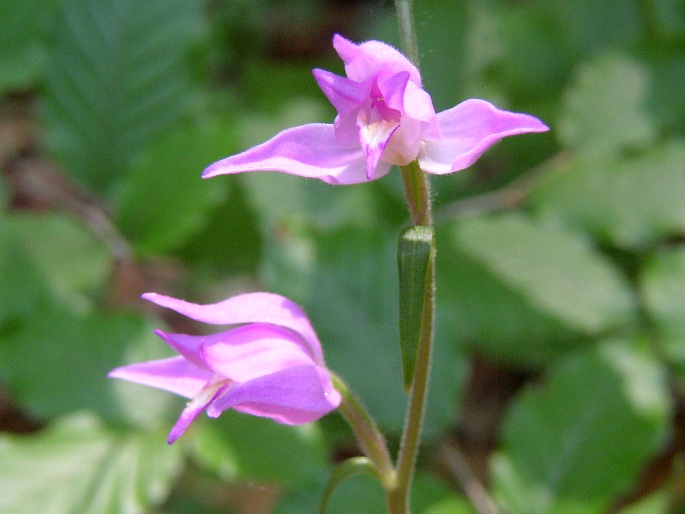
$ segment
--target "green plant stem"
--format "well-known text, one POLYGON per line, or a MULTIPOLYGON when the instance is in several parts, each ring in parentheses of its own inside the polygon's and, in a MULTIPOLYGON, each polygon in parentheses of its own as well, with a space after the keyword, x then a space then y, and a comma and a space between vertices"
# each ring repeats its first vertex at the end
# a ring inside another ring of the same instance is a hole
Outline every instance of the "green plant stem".
POLYGON ((430 184, 426 175, 420 168, 416 160, 407 165, 400 167, 404 185, 407 202, 413 221, 414 225, 418 225, 429 226, 433 225, 431 207, 430 188, 430 184))
POLYGON ((374 420, 363 405, 351 391, 345 382, 338 376, 331 373, 334 386, 341 394, 342 400, 338 409, 353 431, 356 439, 366 457, 373 463, 385 489, 390 491, 396 487, 396 473, 392 463, 391 457, 384 439, 374 420))
POLYGON ((418 68, 419 64, 419 59, 418 48, 414 26, 413 13, 413 0, 395 0, 395 6, 398 18, 400 37, 402 50, 412 63, 418 68))
MULTIPOLYGON (((430 254, 429 268, 423 292, 424 296, 422 325, 413 381, 410 390, 408 408, 396 468, 397 478, 395 487, 387 490, 389 514, 410 514, 410 498, 412 481, 421 438, 421 433, 428 391, 434 329, 435 291, 435 249, 430 254)), ((420 168, 418 162, 415 161, 401 168, 408 205, 414 224, 429 226, 433 225, 429 178, 420 168)), ((405 55, 418 67, 419 56, 412 12, 413 0, 395 0, 402 48, 405 55)))

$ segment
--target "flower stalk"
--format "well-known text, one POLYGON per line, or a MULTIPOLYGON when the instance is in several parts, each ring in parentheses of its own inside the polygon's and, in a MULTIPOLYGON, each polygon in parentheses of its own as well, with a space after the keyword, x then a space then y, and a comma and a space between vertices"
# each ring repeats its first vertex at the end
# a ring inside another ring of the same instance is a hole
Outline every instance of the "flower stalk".
POLYGON ((405 194, 414 225, 429 226, 433 225, 431 208, 430 189, 430 183, 427 175, 421 170, 417 161, 412 161, 409 165, 400 167, 405 190, 405 194))
POLYGON ((332 382, 341 396, 342 400, 338 408, 339 412, 345 419, 352 430, 364 454, 373 464, 386 491, 394 489, 396 485, 396 474, 391 457, 384 439, 373 418, 368 412, 365 407, 353 393, 342 379, 335 374, 331 373, 332 382))

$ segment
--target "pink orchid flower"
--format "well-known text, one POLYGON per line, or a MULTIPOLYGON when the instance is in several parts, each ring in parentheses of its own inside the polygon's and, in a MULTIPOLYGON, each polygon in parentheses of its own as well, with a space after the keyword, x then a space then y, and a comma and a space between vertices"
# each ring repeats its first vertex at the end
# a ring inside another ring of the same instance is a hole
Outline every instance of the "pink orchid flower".
POLYGON ((239 412, 270 418, 282 424, 297 425, 312 422, 337 408, 341 400, 340 393, 332 386, 330 375, 325 365, 320 343, 305 313, 289 299, 271 293, 252 293, 236 296, 215 304, 199 305, 148 292, 143 298, 203 323, 241 326, 209 336, 194 336, 156 331, 159 336, 181 355, 170 358, 128 365, 112 370, 108 376, 169 391, 191 399, 169 434, 168 444, 175 442, 204 409, 210 417, 217 417, 225 410, 231 408, 239 412))
POLYGON ((549 128, 531 115, 500 110, 488 102, 480 99, 469 99, 448 110, 435 114, 430 95, 422 89, 420 72, 407 58, 389 45, 376 41, 369 41, 358 45, 336 34, 333 39, 333 46, 345 64, 346 78, 316 68, 313 73, 318 84, 338 112, 334 124, 308 124, 285 130, 263 144, 210 165, 203 173, 203 178, 251 171, 268 170, 315 178, 336 185, 361 183, 377 179, 387 174, 393 164, 403 166, 417 159, 422 171, 434 174, 445 174, 465 169, 475 162, 486 149, 504 137, 531 132, 544 132, 549 128))

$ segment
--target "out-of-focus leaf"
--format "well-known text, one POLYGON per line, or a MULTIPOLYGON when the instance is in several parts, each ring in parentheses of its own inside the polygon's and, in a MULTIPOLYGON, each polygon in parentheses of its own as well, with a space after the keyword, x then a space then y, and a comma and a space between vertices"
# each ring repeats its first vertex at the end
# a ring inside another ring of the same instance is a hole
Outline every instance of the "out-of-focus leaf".
POLYGON ((180 469, 181 459, 179 447, 167 446, 165 434, 158 432, 134 432, 117 434, 103 428, 93 417, 86 415, 75 415, 56 422, 44 432, 30 436, 5 435, 0 437, 0 512, 19 514, 47 513, 52 514, 114 514, 146 512, 163 501, 180 469))
POLYGON ((0 175, 0 211, 4 211, 9 199, 9 195, 6 184, 4 178, 0 175))
POLYGON ((607 261, 574 233, 531 221, 515 214, 496 217, 464 220, 452 228, 448 242, 438 252, 438 295, 443 301, 455 336, 481 351, 503 358, 532 362, 567 351, 586 337, 603 333, 631 321, 635 309, 628 285, 607 261))
POLYGON ((425 514, 475 514, 476 512, 467 499, 460 493, 456 492, 454 487, 443 479, 439 478, 434 474, 429 474, 419 468, 415 476, 412 487, 411 510, 413 512, 425 514))
MULTIPOLYGON (((643 61, 650 69, 652 80, 651 94, 648 103, 650 110, 663 127, 661 132, 681 134, 685 131, 685 104, 679 100, 685 96, 685 49, 678 52, 665 52, 660 45, 649 50, 643 61)), ((685 23, 681 23, 680 27, 685 33, 685 23)), ((653 2, 652 5, 658 4, 660 2, 653 2)))
POLYGON ((343 225, 356 224, 363 226, 375 225, 397 216, 392 207, 382 204, 379 196, 384 195, 375 184, 366 184, 356 188, 334 188, 327 184, 314 180, 306 181, 290 176, 278 173, 250 173, 241 177, 250 202, 261 215, 262 219, 266 221, 265 227, 270 227, 293 218, 305 221, 318 227, 335 228, 343 225))
MULTIPOLYGON (((56 215, 14 214, 6 216, 3 222, 3 230, 12 233, 14 243, 4 250, 8 253, 17 253, 25 255, 23 265, 32 267, 39 275, 44 287, 51 292, 54 300, 64 305, 68 305, 75 309, 82 310, 90 306, 88 295, 94 293, 108 278, 111 262, 111 258, 102 242, 95 239, 85 228, 62 216, 56 215)), ((19 292, 20 297, 24 294, 19 292)))
POLYGON ((656 131, 653 121, 645 109, 650 79, 648 70, 628 56, 605 54, 582 66, 577 72, 574 83, 566 93, 564 112, 558 126, 558 131, 563 143, 576 150, 590 156, 613 154, 627 148, 643 148, 655 139, 656 131))
POLYGON ((514 6, 507 4, 496 5, 496 9, 484 4, 479 8, 488 13, 495 30, 494 37, 500 48, 499 58, 483 73, 484 77, 496 87, 506 85, 504 91, 519 98, 539 101, 558 91, 572 62, 572 57, 566 47, 560 43, 561 35, 556 24, 551 21, 549 15, 538 3, 535 7, 531 4, 514 6))
POLYGON ((245 415, 232 411, 225 411, 218 419, 209 419, 197 420, 188 434, 187 443, 192 454, 199 464, 225 480, 248 480, 274 481, 292 486, 305 483, 320 473, 322 468, 328 467, 327 450, 317 423, 294 427, 283 426, 268 419, 245 415))
MULTIPOLYGON (((397 276, 396 241, 393 235, 382 230, 354 227, 300 237, 301 251, 295 254, 283 255, 291 250, 286 241, 266 256, 265 268, 271 271, 262 275, 267 288, 295 299, 304 306, 322 342, 328 366, 342 377, 367 406, 383 428, 399 432, 403 424, 406 399, 403 389, 400 353, 398 346, 397 276), (274 266, 278 259, 279 270, 298 270, 299 278, 295 281, 289 272, 275 273, 274 266)), ((458 356, 452 339, 436 337, 434 364, 432 370, 432 384, 424 433, 430 437, 453 418, 458 387, 464 374, 464 361, 458 356)))
POLYGON ((221 203, 205 213, 207 220, 202 229, 173 253, 205 271, 212 268, 220 270, 222 274, 248 271, 253 272, 259 265, 262 248, 262 236, 259 225, 259 218, 256 211, 247 201, 240 176, 226 181, 228 192, 224 196, 221 203))
POLYGON ((144 253, 161 253, 173 250, 202 228, 211 209, 219 204, 225 196, 228 184, 226 180, 201 180, 201 172, 208 164, 223 157, 230 146, 227 142, 228 127, 222 126, 193 125, 178 130, 160 142, 130 170, 128 179, 119 198, 119 208, 116 218, 116 224, 127 238, 132 241, 137 249, 144 253))
POLYGON ((645 307, 653 321, 656 331, 660 337, 660 343, 666 356, 679 372, 681 377, 685 380, 685 246, 681 246, 676 249, 662 252, 652 259, 647 265, 641 278, 643 297, 645 307))
POLYGON ((424 514, 474 514, 475 511, 471 504, 464 498, 455 496, 431 505, 428 509, 424 511, 424 514))
POLYGON ((168 426, 169 406, 174 402, 174 396, 162 391, 121 382, 107 377, 107 373, 116 366, 135 361, 159 358, 169 355, 170 351, 164 343, 153 335, 153 328, 138 317, 126 315, 108 315, 96 313, 81 317, 55 306, 44 307, 34 313, 32 319, 0 340, 0 361, 3 379, 15 397, 35 413, 44 417, 66 414, 78 410, 91 410, 107 418, 151 427, 168 426))
POLYGON ((662 514, 673 510, 672 508, 671 493, 667 486, 661 490, 651 494, 619 510, 621 514, 662 514))
POLYGON ((25 318, 35 312, 42 298, 49 295, 49 290, 44 281, 44 277, 33 260, 20 234, 17 234, 10 222, 10 217, 0 214, 0 285, 0 334, 5 323, 25 318))
POLYGON ((670 406, 669 394, 665 374, 655 359, 633 342, 620 340, 606 343, 596 351, 569 357, 550 370, 542 387, 525 391, 514 401, 503 428, 503 447, 493 460, 494 488, 502 507, 508 512, 530 514, 553 512, 597 512, 605 509, 616 494, 627 489, 636 478, 646 459, 663 444, 667 432, 670 406))
MULTIPOLYGON (((343 483, 338 487, 328 503, 326 514, 375 513, 383 513, 387 511, 384 491, 376 478, 365 475, 361 475, 343 483)), ((318 482, 314 482, 307 488, 294 490, 276 507, 275 514, 299 514, 307 512, 317 512, 324 485, 319 482, 324 482, 328 475, 323 474, 318 482)))
POLYGON ((648 13, 652 18, 653 26, 649 27, 654 31, 652 37, 656 36, 662 39, 682 42, 685 38, 685 4, 678 0, 655 0, 648 5, 648 13))
POLYGON ((325 514, 327 506, 331 496, 340 485, 347 480, 355 476, 361 475, 365 475, 378 478, 378 473, 372 462, 366 457, 353 457, 346 460, 337 465, 331 474, 322 496, 321 505, 319 509, 319 514, 325 514))
POLYGON ((0 92, 31 87, 38 77, 45 60, 46 49, 44 39, 44 34, 47 23, 54 11, 54 0, 3 0, 0 4, 0 92))
MULTIPOLYGON (((643 20, 640 5, 635 3, 626 3, 622 0, 606 0, 600 4, 592 0, 577 0, 561 3, 554 0, 542 0, 534 4, 526 5, 530 10, 544 12, 551 26, 555 28, 559 38, 555 44, 563 46, 577 58, 591 53, 601 46, 613 47, 628 46, 643 36, 643 20)), ((511 6, 515 9, 519 6, 511 6)))
POLYGON ((662 238, 685 233, 685 145, 680 142, 673 142, 660 145, 639 157, 619 159, 575 160, 561 168, 547 179, 530 197, 530 205, 542 215, 558 218, 564 222, 592 232, 605 241, 623 248, 638 248, 653 244, 662 238))
POLYGON ((121 178, 121 174, 143 149, 177 121, 186 110, 190 80, 189 52, 201 20, 199 2, 194 0, 163 0, 152 2, 140 2, 133 0, 60 0, 57 19, 54 25, 54 40, 46 74, 44 94, 45 120, 49 143, 71 173, 89 186, 107 192, 121 178))

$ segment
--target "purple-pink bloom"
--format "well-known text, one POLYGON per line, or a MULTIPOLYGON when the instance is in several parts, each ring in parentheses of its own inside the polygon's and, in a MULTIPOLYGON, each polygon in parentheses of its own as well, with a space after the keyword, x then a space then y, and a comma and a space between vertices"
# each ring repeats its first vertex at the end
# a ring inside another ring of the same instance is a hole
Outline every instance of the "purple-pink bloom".
POLYGON ((228 408, 252 415, 270 418, 282 424, 297 425, 312 422, 337 408, 342 398, 332 384, 330 374, 325 365, 321 345, 306 315, 295 303, 279 295, 268 293, 250 293, 236 296, 215 304, 199 305, 154 293, 146 293, 143 298, 198 321, 211 324, 240 326, 213 335, 195 336, 155 331, 159 336, 180 355, 170 358, 133 364, 113 369, 108 376, 169 391, 190 399, 168 437, 169 445, 179 438, 201 411, 206 410, 209 417, 217 417, 228 408))
POLYGON ((429 94, 423 90, 419 71, 405 56, 389 45, 376 41, 369 41, 358 45, 337 34, 333 39, 333 46, 345 64, 346 78, 316 68, 313 73, 318 84, 338 112, 334 124, 308 124, 285 130, 263 144, 210 165, 203 173, 204 179, 218 175, 264 170, 278 171, 301 176, 317 178, 331 184, 353 184, 374 180, 388 174, 392 165, 404 166, 417 159, 422 171, 434 174, 445 174, 465 169, 475 162, 487 148, 504 137, 531 132, 544 132, 549 128, 536 118, 526 114, 500 110, 485 100, 469 99, 448 110, 436 114, 429 94))

